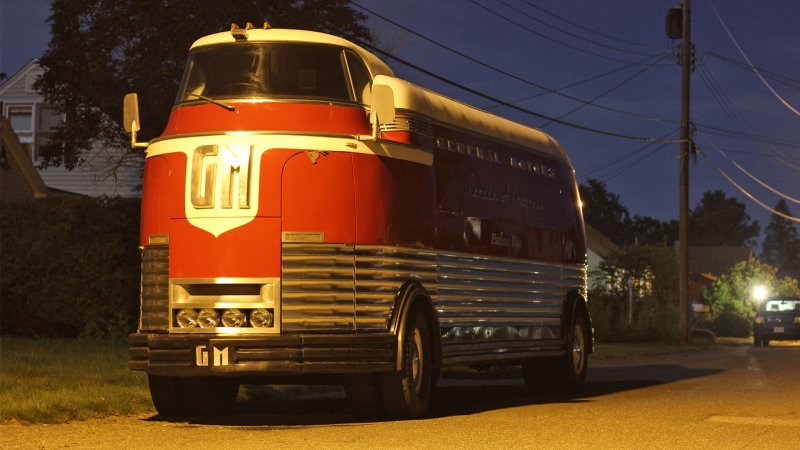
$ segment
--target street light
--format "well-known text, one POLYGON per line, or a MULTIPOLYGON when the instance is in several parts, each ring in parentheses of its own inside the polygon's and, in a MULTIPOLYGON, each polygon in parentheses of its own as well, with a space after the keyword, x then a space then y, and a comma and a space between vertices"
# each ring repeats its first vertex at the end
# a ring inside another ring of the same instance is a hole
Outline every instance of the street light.
POLYGON ((762 303, 768 296, 768 289, 763 285, 755 285, 752 290, 752 294, 757 303, 762 303))

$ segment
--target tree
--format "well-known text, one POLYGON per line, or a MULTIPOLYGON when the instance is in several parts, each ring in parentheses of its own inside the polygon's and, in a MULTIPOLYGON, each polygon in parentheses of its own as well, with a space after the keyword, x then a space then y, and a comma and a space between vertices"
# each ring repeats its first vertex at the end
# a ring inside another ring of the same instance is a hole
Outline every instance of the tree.
POLYGON ((595 179, 588 179, 586 185, 580 184, 579 189, 581 198, 584 206, 583 211, 585 220, 613 242, 619 244, 625 244, 628 238, 627 227, 630 217, 628 210, 622 203, 619 196, 608 191, 604 183, 595 179))
POLYGON ((674 220, 668 221, 662 221, 646 216, 635 215, 630 222, 629 227, 629 233, 639 245, 644 245, 655 246, 659 245, 664 246, 673 246, 678 237, 678 221, 674 220))
MULTIPOLYGON (((785 274, 797 278, 800 274, 800 239, 794 222, 773 213, 766 228, 766 233, 763 241, 761 257, 764 261, 776 267, 779 273, 785 274)), ((785 200, 781 198, 775 207, 775 211, 791 216, 788 206, 785 200)))
POLYGON ((759 233, 760 227, 757 221, 751 220, 745 209, 745 205, 734 198, 728 197, 722 190, 706 191, 697 207, 690 212, 689 225, 689 244, 693 246, 731 246, 735 247, 756 245, 754 239, 759 233))
POLYGON ((42 149, 46 165, 64 165, 71 169, 81 162, 81 154, 96 142, 111 146, 127 146, 127 137, 121 131, 122 98, 127 92, 139 93, 142 122, 141 138, 147 140, 157 136, 166 124, 177 90, 188 48, 194 40, 204 35, 228 29, 233 21, 243 25, 248 21, 260 26, 265 20, 276 27, 316 30, 352 39, 370 40, 370 34, 364 23, 366 16, 352 9, 348 0, 274 0, 269 2, 245 0, 223 2, 174 0, 53 0, 49 19, 52 37, 48 49, 40 60, 44 73, 37 85, 45 100, 66 116, 66 121, 55 128, 51 141, 42 149))
POLYGON ((756 286, 762 286, 766 288, 770 295, 785 296, 791 296, 800 295, 797 280, 790 278, 778 279, 776 268, 768 264, 760 262, 752 257, 749 261, 743 261, 734 266, 728 273, 721 276, 710 286, 702 290, 698 296, 701 303, 710 304, 714 316, 726 311, 737 312, 750 320, 754 318, 758 300, 754 299, 753 290, 756 286))

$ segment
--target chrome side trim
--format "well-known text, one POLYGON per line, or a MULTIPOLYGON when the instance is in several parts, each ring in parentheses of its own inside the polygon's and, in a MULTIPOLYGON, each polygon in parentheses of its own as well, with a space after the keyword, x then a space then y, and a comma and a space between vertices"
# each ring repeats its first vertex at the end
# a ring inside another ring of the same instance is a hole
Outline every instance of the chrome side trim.
POLYGON ((139 330, 154 331, 166 331, 169 326, 169 245, 150 245, 143 248, 141 256, 141 286, 139 330))
POLYGON ((395 119, 393 123, 385 124, 380 124, 381 131, 408 131, 418 133, 429 137, 433 136, 432 125, 430 118, 416 112, 405 110, 396 110, 395 119))

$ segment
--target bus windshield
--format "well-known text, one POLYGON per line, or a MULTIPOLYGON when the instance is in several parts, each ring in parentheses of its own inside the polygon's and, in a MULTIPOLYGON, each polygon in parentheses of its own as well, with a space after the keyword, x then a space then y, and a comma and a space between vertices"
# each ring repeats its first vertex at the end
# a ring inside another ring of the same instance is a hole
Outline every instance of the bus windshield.
POLYGON ((357 101, 347 71, 345 51, 336 46, 296 43, 237 43, 203 47, 193 50, 189 57, 175 104, 201 100, 200 96, 212 99, 290 98, 328 100, 351 102, 357 101))

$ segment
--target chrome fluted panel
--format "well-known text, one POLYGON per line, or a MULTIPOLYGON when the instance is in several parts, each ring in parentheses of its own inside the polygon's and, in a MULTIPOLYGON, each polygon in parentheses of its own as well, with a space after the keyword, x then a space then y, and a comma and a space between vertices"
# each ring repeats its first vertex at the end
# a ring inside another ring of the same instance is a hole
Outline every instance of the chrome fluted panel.
POLYGON ((150 331, 166 331, 169 327, 170 316, 169 311, 169 245, 149 245, 142 250, 141 271, 141 288, 140 321, 139 329, 150 331))

